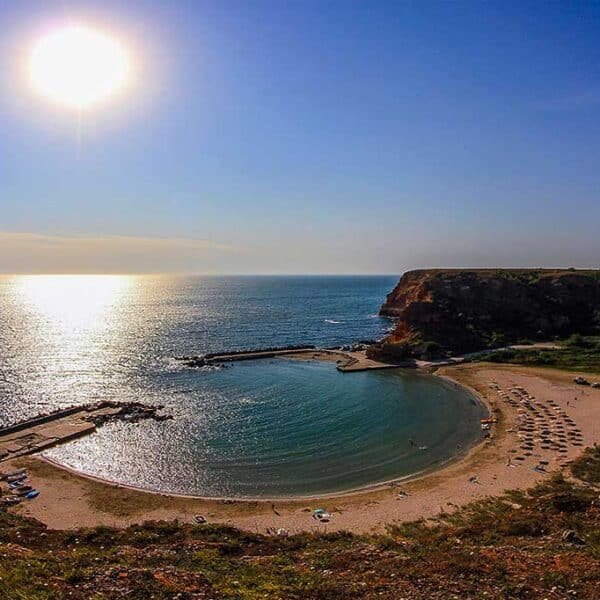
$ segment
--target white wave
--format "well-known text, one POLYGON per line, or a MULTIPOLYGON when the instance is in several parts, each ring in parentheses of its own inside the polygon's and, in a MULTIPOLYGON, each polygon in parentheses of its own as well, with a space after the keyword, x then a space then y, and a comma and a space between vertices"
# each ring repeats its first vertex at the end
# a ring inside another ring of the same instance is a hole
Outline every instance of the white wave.
POLYGON ((342 322, 340 321, 329 319, 325 319, 324 322, 332 324, 339 324, 342 322))

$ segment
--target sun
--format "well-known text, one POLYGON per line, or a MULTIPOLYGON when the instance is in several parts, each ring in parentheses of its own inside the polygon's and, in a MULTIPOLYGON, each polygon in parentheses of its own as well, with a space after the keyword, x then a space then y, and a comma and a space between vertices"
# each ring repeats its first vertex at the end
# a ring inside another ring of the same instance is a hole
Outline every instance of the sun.
POLYGON ((130 59, 124 47, 113 37, 101 31, 83 25, 72 25, 55 30, 41 37, 33 46, 29 59, 29 77, 34 90, 46 98, 69 108, 81 110, 90 108, 114 95, 125 87, 130 77, 130 59))

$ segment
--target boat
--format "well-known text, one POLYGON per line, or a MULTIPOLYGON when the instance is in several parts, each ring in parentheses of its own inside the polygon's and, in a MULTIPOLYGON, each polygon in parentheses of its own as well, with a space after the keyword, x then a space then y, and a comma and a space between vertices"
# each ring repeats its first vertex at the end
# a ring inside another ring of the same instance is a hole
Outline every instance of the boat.
POLYGON ((7 476, 6 480, 9 484, 12 483, 24 480, 28 477, 27 473, 20 473, 22 474, 7 476))
POLYGON ((24 468, 20 469, 19 469, 9 472, 5 472, 0 474, 0 480, 6 480, 10 477, 18 476, 27 473, 27 470, 24 468))
POLYGON ((22 501, 20 497, 14 496, 11 495, 0 499, 0 505, 7 506, 15 505, 22 501))
POLYGON ((25 498, 29 499, 30 500, 36 498, 40 493, 38 490, 34 489, 26 494, 25 493, 25 498))
POLYGON ((27 478, 23 478, 21 479, 8 484, 9 489, 13 490, 21 487, 27 483, 27 478))
POLYGON ((31 486, 29 485, 25 485, 18 488, 16 488, 12 491, 17 495, 20 496, 24 496, 35 489, 31 486))
POLYGON ((320 508, 319 509, 315 509, 313 513, 313 518, 314 518, 319 521, 325 523, 329 522, 331 518, 331 514, 324 509, 320 508))

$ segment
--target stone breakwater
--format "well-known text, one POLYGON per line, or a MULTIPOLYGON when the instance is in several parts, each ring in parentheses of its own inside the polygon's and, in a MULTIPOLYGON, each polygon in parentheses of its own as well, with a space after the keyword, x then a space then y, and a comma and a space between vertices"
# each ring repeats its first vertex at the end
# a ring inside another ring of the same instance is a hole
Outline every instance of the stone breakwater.
POLYGON ((207 353, 202 355, 186 356, 177 358, 186 366, 193 367, 202 367, 221 362, 248 360, 259 358, 267 358, 280 355, 297 352, 303 352, 315 349, 315 345, 294 345, 290 346, 245 350, 238 350, 228 351, 221 353, 207 353))
POLYGON ((114 420, 123 420, 129 422, 137 422, 144 419, 151 419, 161 421, 173 418, 169 415, 159 414, 162 406, 148 406, 141 403, 133 402, 122 404, 108 401, 98 403, 86 406, 71 407, 48 414, 42 415, 26 421, 0 429, 0 461, 9 460, 44 450, 59 444, 94 432, 97 427, 114 420))

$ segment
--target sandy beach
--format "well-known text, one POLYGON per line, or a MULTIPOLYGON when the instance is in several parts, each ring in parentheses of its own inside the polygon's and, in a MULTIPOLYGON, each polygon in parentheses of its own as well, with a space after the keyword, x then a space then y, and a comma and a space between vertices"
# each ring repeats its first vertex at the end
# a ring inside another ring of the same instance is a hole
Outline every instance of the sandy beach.
POLYGON ((35 501, 25 503, 13 510, 41 521, 51 528, 68 529, 101 525, 120 526, 148 520, 173 520, 190 521, 195 513, 204 515, 210 523, 226 524, 257 532, 265 532, 282 527, 290 532, 347 530, 358 532, 383 531, 388 523, 431 517, 482 497, 499 494, 508 489, 529 487, 555 471, 600 439, 600 390, 576 385, 572 379, 578 374, 545 369, 485 364, 466 364, 439 368, 436 373, 471 389, 488 405, 497 421, 492 427, 490 438, 469 451, 467 455, 441 469, 410 480, 367 491, 350 493, 332 497, 283 501, 212 501, 145 492, 103 482, 68 471, 37 456, 32 456, 13 461, 12 465, 28 467, 33 485, 42 493, 35 501), (319 523, 312 518, 312 510, 319 507, 325 508, 333 514, 329 524, 319 523))

